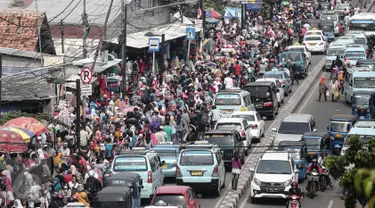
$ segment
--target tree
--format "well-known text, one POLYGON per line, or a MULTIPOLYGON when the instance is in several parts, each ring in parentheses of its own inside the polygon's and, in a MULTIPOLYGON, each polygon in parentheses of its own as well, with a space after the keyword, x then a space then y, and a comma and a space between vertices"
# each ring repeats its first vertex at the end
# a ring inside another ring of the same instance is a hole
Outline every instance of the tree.
POLYGON ((375 180, 375 169, 370 169, 362 168, 364 169, 359 169, 356 174, 354 180, 354 184, 356 191, 361 193, 365 195, 365 197, 369 199, 368 203, 370 208, 374 208, 375 206, 375 198, 374 194, 375 190, 374 188, 375 180))
POLYGON ((224 10, 226 5, 226 1, 220 0, 203 0, 203 10, 206 10, 211 8, 213 9, 223 16, 224 14, 224 10))
POLYGON ((371 190, 372 190, 372 185, 371 180, 365 180, 372 174, 365 174, 370 172, 362 171, 363 168, 375 168, 375 138, 371 138, 368 143, 369 144, 364 145, 359 135, 354 135, 345 139, 346 144, 349 148, 345 150, 344 155, 336 156, 330 156, 326 158, 325 163, 326 167, 330 170, 331 176, 335 179, 340 181, 340 185, 343 189, 345 204, 345 208, 356 208, 356 203, 358 202, 364 207, 371 198, 373 196, 372 191, 368 191, 371 182, 371 190), (364 191, 359 187, 366 187, 364 191), (355 179, 357 179, 357 182, 355 186, 355 179))

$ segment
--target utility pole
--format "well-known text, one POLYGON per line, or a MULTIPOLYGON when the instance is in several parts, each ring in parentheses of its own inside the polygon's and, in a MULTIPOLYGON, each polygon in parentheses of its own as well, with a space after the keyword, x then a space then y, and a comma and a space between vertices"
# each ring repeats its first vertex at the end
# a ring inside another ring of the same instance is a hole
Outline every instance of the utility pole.
POLYGON ((121 37, 122 47, 122 66, 123 64, 122 83, 121 89, 122 94, 122 98, 124 101, 126 93, 126 90, 127 71, 127 48, 127 18, 128 20, 127 13, 127 5, 125 1, 126 0, 122 0, 122 5, 121 5, 123 17, 123 32, 121 37))
POLYGON ((86 0, 83 0, 83 12, 82 17, 84 29, 83 36, 83 57, 84 59, 87 58, 87 39, 86 28, 88 23, 86 9, 86 0))
POLYGON ((165 39, 165 34, 162 34, 161 37, 160 50, 161 48, 160 53, 160 68, 159 72, 161 80, 160 81, 161 84, 163 81, 163 76, 162 76, 165 70, 165 55, 164 57, 165 51, 164 45, 165 39))
POLYGON ((82 80, 78 79, 76 81, 76 113, 75 111, 76 117, 76 127, 75 131, 76 139, 76 148, 79 149, 80 147, 80 129, 81 121, 80 117, 81 117, 80 113, 80 109, 81 93, 80 83, 81 81, 82 80))
POLYGON ((242 30, 245 29, 246 17, 246 4, 242 3, 244 4, 241 4, 241 8, 242 6, 241 11, 241 28, 242 30))
POLYGON ((62 54, 64 54, 64 29, 63 20, 60 20, 60 28, 61 36, 61 40, 62 54))
POLYGON ((3 69, 2 64, 2 54, 0 54, 0 118, 1 116, 1 109, 2 95, 2 72, 3 71, 2 67, 3 69))

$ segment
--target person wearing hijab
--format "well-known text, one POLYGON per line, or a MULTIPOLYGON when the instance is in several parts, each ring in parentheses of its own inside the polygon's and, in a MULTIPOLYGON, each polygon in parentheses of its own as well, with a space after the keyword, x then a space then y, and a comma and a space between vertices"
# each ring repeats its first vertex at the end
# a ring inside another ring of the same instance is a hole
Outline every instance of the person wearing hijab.
POLYGON ((14 202, 13 206, 10 208, 23 208, 21 201, 18 199, 17 198, 14 202))
POLYGON ((12 181, 11 174, 9 170, 5 170, 1 173, 3 176, 3 183, 6 187, 6 190, 11 192, 13 193, 14 191, 12 185, 12 181))
POLYGON ((84 190, 84 187, 81 183, 78 187, 77 192, 75 195, 77 197, 77 201, 82 203, 86 206, 84 207, 88 207, 90 206, 90 202, 86 193, 84 190))
POLYGON ((59 192, 62 188, 61 182, 59 178, 57 176, 54 180, 54 184, 53 189, 54 192, 59 192))
POLYGON ((323 75, 320 79, 319 84, 319 101, 321 100, 321 96, 323 95, 325 99, 326 102, 327 100, 327 96, 328 88, 326 83, 326 79, 323 75))
POLYGON ((77 170, 76 166, 72 165, 71 164, 70 169, 72 173, 72 176, 75 176, 77 180, 78 183, 82 184, 83 182, 83 177, 81 173, 77 170))
POLYGON ((24 198, 28 197, 30 195, 31 187, 35 185, 36 185, 36 184, 32 176, 29 172, 25 171, 24 174, 24 181, 21 186, 20 189, 20 193, 23 193, 24 198))

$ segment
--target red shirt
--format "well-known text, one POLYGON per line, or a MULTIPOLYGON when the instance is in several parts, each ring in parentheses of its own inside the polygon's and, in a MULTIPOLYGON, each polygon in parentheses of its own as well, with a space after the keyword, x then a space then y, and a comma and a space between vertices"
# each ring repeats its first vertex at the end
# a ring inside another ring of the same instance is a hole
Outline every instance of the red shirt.
POLYGON ((72 181, 72 174, 68 174, 64 176, 64 182, 68 183, 68 182, 72 181))
POLYGON ((237 64, 234 65, 235 71, 235 73, 238 77, 241 73, 241 66, 237 64))

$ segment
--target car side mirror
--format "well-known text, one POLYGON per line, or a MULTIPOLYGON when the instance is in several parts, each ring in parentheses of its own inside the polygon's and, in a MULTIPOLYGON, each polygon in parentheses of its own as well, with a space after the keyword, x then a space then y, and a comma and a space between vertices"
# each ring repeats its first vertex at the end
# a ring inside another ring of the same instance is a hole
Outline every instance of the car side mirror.
POLYGON ((294 173, 297 174, 299 172, 297 168, 295 171, 294 169, 294 173))
POLYGON ((273 132, 277 132, 277 128, 272 128, 271 131, 273 132))
POLYGON ((313 132, 317 132, 318 130, 319 129, 314 128, 313 132))
POLYGON ((255 172, 255 169, 253 168, 249 168, 249 170, 251 173, 255 172))

